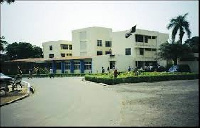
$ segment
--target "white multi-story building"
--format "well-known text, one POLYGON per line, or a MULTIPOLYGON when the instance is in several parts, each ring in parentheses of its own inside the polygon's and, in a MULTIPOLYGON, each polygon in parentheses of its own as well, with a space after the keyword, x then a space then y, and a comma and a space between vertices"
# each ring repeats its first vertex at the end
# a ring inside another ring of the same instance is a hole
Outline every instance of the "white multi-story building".
POLYGON ((95 27, 89 27, 87 28, 86 28, 75 30, 72 31, 72 40, 73 50, 72 52, 73 56, 92 56, 101 55, 105 55, 110 53, 110 50, 112 46, 112 30, 111 28, 95 27))
POLYGON ((161 65, 166 65, 166 61, 157 61, 158 59, 157 53, 159 48, 161 44, 166 42, 168 40, 169 36, 168 34, 156 32, 157 31, 151 31, 139 29, 137 29, 135 33, 132 34, 129 38, 125 38, 125 35, 127 31, 113 32, 112 35, 112 39, 113 43, 112 50, 113 54, 118 54, 132 56, 132 58, 135 62, 135 66, 141 67, 146 65, 146 66, 154 64, 158 62, 161 65))
POLYGON ((57 41, 52 41, 44 42, 42 43, 43 49, 44 58, 46 59, 49 58, 61 58, 69 56, 72 56, 72 43, 71 41, 59 40, 57 41))
POLYGON ((44 58, 47 63, 52 62, 52 67, 54 68, 54 72, 59 73, 90 73, 88 72, 97 73, 101 73, 102 67, 106 70, 116 68, 119 72, 127 71, 129 66, 132 68, 138 67, 142 67, 152 65, 154 65, 158 63, 163 66, 166 66, 166 61, 158 61, 157 53, 159 48, 160 44, 165 43, 168 39, 169 35, 167 34, 152 31, 137 29, 136 28, 136 32, 132 34, 129 38, 125 38, 126 31, 112 32, 112 28, 94 27, 87 27, 89 28, 78 29, 72 31, 72 42, 68 41, 54 41, 44 42, 43 45, 44 58), (54 59, 48 59, 52 57, 54 59), (70 56, 72 57, 65 57, 70 56))

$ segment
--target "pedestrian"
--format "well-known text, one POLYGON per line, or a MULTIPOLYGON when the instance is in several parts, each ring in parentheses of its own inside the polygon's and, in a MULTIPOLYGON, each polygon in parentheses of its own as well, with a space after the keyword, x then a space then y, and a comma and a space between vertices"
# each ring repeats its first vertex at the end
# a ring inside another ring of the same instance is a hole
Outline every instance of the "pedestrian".
POLYGON ((138 68, 137 66, 134 70, 135 76, 138 76, 139 74, 138 68))
POLYGON ((104 67, 102 67, 102 73, 106 72, 105 71, 104 67))
POLYGON ((114 71, 114 78, 117 78, 117 75, 118 73, 116 68, 114 71))
POLYGON ((31 78, 32 78, 32 69, 29 69, 29 75, 28 79, 31 78))
POLYGON ((131 67, 129 65, 128 69, 129 73, 131 71, 131 67))
POLYGON ((54 69, 50 68, 50 78, 53 77, 54 78, 53 70, 54 69))
POLYGON ((40 76, 40 72, 39 67, 36 67, 36 73, 39 78, 40 76))
POLYGON ((110 68, 108 66, 107 71, 109 74, 110 72, 110 68))
POLYGON ((17 69, 18 67, 17 74, 21 75, 19 76, 22 77, 22 73, 23 74, 21 69, 18 65, 17 69))

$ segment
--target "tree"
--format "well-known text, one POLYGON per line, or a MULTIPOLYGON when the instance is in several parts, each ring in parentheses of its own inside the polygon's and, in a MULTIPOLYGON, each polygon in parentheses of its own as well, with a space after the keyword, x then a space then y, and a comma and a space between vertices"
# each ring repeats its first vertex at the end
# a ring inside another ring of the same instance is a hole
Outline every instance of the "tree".
POLYGON ((197 36, 193 37, 191 39, 187 39, 185 42, 185 44, 189 46, 192 50, 193 53, 199 53, 199 37, 197 36))
POLYGON ((5 46, 8 44, 7 41, 3 40, 6 38, 3 36, 1 37, 0 38, 0 50, 1 52, 5 51, 5 46))
POLYGON ((161 44, 159 50, 161 51, 159 52, 158 53, 159 57, 166 60, 172 60, 174 61, 174 65, 177 65, 178 61, 178 58, 192 57, 193 56, 191 48, 187 45, 185 44, 181 44, 177 42, 173 44, 171 44, 168 42, 161 44))
POLYGON ((33 54, 34 58, 42 58, 43 56, 43 52, 41 48, 37 46, 33 46, 33 54))
POLYGON ((3 2, 7 2, 9 4, 13 3, 15 0, 1 0, 1 5, 3 2))
POLYGON ((6 48, 7 53, 6 53, 9 57, 11 60, 16 59, 34 58, 38 58, 42 57, 42 50, 41 48, 36 46, 32 46, 30 43, 22 42, 16 43, 18 42, 14 42, 14 43, 8 45, 6 48))
POLYGON ((168 23, 167 29, 173 28, 172 31, 172 43, 174 43, 177 32, 179 31, 179 41, 178 43, 182 44, 182 39, 184 35, 185 32, 183 31, 185 30, 187 34, 188 38, 190 38, 191 32, 189 28, 189 22, 185 19, 188 14, 187 12, 185 15, 181 16, 181 15, 171 19, 169 25, 168 23))

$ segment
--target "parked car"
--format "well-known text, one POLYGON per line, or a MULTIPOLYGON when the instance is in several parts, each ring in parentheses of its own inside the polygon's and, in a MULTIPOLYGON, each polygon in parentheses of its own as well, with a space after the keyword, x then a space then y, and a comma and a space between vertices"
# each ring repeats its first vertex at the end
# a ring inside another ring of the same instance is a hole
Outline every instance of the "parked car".
POLYGON ((5 93, 9 91, 8 85, 10 85, 10 84, 13 80, 13 78, 5 75, 2 73, 0 73, 0 89, 1 93, 4 93, 7 94, 5 93))
POLYGON ((185 64, 181 64, 183 65, 174 65, 171 67, 170 67, 168 71, 171 72, 191 72, 189 65, 185 64))

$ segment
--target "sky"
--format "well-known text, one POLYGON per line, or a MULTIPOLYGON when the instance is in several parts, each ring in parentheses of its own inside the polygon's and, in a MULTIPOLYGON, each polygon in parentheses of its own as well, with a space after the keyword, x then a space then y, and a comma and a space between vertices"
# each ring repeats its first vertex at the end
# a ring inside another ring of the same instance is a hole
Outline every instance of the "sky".
MULTIPOLYGON (((34 45, 42 47, 42 42, 62 40, 67 40, 72 41, 72 30, 83 28, 96 26, 110 28, 114 31, 120 31, 129 30, 132 26, 137 25, 137 29, 143 29, 153 31, 157 31, 170 34, 172 32, 166 28, 172 18, 188 13, 186 20, 190 23, 191 37, 195 36, 199 36, 199 13, 198 15, 199 8, 198 1, 154 1, 16 1, 10 5, 5 2, 1 5, 1 36, 4 36, 6 41, 9 43, 18 42, 28 42, 34 45)), ((187 34, 184 34, 183 41, 187 39, 187 34)))

